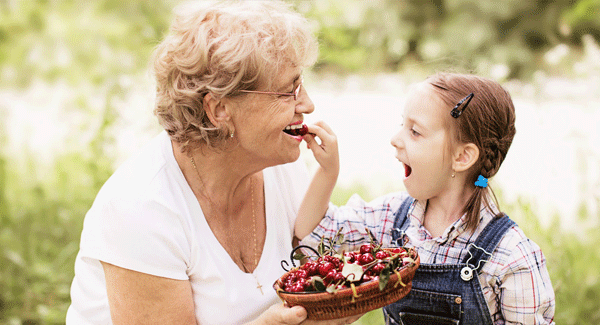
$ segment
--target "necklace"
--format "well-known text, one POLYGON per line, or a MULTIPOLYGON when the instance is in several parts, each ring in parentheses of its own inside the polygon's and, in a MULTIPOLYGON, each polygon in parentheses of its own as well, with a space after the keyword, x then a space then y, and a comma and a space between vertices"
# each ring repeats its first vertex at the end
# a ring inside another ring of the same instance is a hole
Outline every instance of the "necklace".
MULTIPOLYGON (((254 252, 253 250, 254 260, 254 267, 256 268, 258 265, 258 260, 257 256, 258 254, 256 228, 255 206, 254 201, 254 178, 251 178, 251 201, 253 228, 254 252)), ((256 275, 252 272, 250 272, 250 268, 248 268, 246 264, 240 256, 239 261, 241 262, 243 267, 246 272, 251 274, 254 278, 257 284, 256 288, 260 290, 261 294, 264 295, 262 288, 262 286, 259 281, 256 275)), ((203 182, 201 178, 193 157, 190 157, 190 160, 195 171, 201 182, 203 182)), ((212 206, 214 204, 208 195, 207 198, 212 206)))

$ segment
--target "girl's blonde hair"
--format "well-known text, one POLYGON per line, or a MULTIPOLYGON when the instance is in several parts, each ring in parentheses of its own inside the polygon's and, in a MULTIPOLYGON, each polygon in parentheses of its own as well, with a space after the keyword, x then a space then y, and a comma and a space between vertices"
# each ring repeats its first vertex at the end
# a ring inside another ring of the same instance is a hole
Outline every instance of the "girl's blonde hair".
POLYGON ((313 64, 317 57, 317 42, 308 28, 309 24, 303 17, 292 11, 288 5, 279 1, 233 1, 229 2, 193 1, 176 8, 174 21, 168 34, 155 50, 153 57, 153 68, 157 85, 156 102, 154 112, 162 126, 174 141, 181 143, 184 153, 203 143, 215 148, 222 146, 229 130, 216 128, 209 120, 203 108, 203 97, 209 92, 219 99, 240 95, 239 90, 256 90, 259 85, 267 90, 282 68, 290 66, 303 68, 313 64))
MULTIPOLYGON (((509 93, 498 83, 488 79, 472 75, 452 73, 437 73, 426 80, 429 84, 433 85, 435 90, 448 107, 446 114, 451 132, 459 143, 473 143, 479 148, 479 156, 477 161, 468 171, 468 182, 473 185, 480 174, 488 179, 493 177, 498 171, 507 154, 516 132, 515 125, 515 111, 513 102, 509 93), (453 107, 470 93, 475 95, 457 119, 452 117, 450 113, 453 107)), ((480 208, 483 201, 486 208, 492 211, 490 200, 492 196, 497 207, 497 200, 489 185, 484 188, 477 186, 462 211, 466 214, 467 229, 474 229, 478 226, 480 218, 480 208)), ((499 215, 503 215, 498 211, 494 211, 499 215)))

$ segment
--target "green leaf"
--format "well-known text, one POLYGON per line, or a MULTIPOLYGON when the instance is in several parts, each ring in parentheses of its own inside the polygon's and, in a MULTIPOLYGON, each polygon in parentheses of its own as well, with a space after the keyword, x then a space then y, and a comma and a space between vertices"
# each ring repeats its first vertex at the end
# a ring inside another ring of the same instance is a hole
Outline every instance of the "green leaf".
POLYGON ((390 276, 391 272, 391 268, 394 267, 390 264, 388 264, 382 271, 379 277, 379 290, 382 291, 384 291, 383 290, 389 281, 390 276))
POLYGON ((317 249, 318 252, 321 256, 325 254, 326 248, 325 244, 322 242, 320 242, 317 249))
POLYGON ((306 256, 304 253, 298 251, 294 254, 293 259, 301 261, 299 260, 301 260, 307 257, 306 256))
POLYGON ((318 276, 314 276, 312 277, 311 277, 310 281, 317 291, 325 291, 326 289, 326 287, 322 278, 318 276))

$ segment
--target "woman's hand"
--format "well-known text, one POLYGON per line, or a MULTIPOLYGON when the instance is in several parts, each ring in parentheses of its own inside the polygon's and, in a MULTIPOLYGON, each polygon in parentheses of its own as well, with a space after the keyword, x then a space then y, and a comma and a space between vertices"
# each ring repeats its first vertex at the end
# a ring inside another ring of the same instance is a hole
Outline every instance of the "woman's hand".
POLYGON ((362 315, 353 316, 341 319, 320 321, 315 321, 306 319, 307 313, 303 307, 298 306, 290 307, 283 303, 272 306, 260 315, 258 319, 245 325, 339 325, 350 324, 359 319, 362 315))
POLYGON ((320 121, 312 125, 308 126, 309 132, 303 138, 306 142, 308 147, 312 152, 323 171, 326 174, 337 179, 339 172, 339 155, 337 138, 333 131, 326 123, 320 121), (315 136, 320 139, 320 144, 316 141, 315 136))

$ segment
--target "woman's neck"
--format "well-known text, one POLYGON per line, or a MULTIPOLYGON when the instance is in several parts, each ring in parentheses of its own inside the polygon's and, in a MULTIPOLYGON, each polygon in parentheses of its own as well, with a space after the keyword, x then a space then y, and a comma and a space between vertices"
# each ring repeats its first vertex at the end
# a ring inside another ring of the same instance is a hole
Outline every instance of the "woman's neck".
POLYGON ((193 191, 201 200, 205 200, 211 204, 212 208, 222 211, 230 211, 241 204, 239 203, 249 196, 252 175, 261 170, 246 163, 242 160, 237 158, 235 153, 212 150, 206 148, 194 150, 191 154, 183 153, 177 143, 173 141, 173 153, 178 164, 183 174, 193 191))

